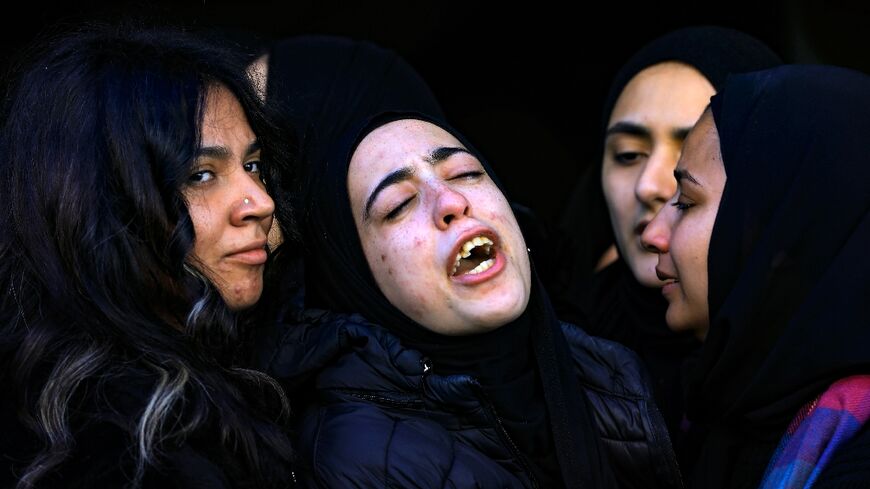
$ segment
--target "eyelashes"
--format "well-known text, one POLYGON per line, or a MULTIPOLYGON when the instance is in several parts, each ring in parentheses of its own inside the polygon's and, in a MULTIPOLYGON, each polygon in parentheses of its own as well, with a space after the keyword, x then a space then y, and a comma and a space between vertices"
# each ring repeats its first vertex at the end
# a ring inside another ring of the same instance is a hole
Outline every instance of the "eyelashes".
POLYGON ((624 152, 620 152, 613 155, 613 158, 616 163, 622 166, 631 166, 638 163, 647 156, 646 153, 640 152, 633 152, 628 151, 624 152))
POLYGON ((399 215, 403 209, 407 207, 416 196, 416 195, 410 197, 401 203, 387 214, 384 218, 387 221, 391 221, 395 219, 399 215))

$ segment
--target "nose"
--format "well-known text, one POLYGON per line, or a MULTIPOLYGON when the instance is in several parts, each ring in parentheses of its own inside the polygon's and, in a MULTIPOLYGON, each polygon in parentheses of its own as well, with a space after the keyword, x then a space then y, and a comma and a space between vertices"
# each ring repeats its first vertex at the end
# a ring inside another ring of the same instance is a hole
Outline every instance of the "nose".
POLYGON ((268 218, 270 226, 272 216, 275 210, 275 205, 273 200, 262 186, 252 180, 250 184, 244 185, 237 194, 231 215, 232 224, 236 226, 242 226, 251 221, 258 222, 262 222, 268 218))
POLYGON ((463 194, 449 187, 443 186, 437 189, 436 203, 433 217, 436 227, 444 231, 455 219, 468 216, 470 212, 469 202, 463 194))
POLYGON ((671 221, 668 214, 674 212, 673 208, 669 206, 665 206, 660 209, 653 219, 646 227, 641 236, 641 242, 645 250, 653 253, 662 254, 668 253, 671 228, 671 221))
POLYGON ((635 185, 635 194, 638 201, 655 211, 671 198, 676 191, 676 182, 673 176, 673 171, 676 167, 680 149, 668 146, 656 149, 647 161, 635 185))

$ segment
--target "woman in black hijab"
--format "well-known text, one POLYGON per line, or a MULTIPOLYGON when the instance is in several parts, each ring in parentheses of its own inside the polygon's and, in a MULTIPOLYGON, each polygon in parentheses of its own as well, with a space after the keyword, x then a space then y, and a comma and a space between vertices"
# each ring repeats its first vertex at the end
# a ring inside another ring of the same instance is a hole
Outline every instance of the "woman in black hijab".
POLYGON ((731 77, 691 133, 676 171, 680 191, 645 230, 643 242, 660 253, 657 271, 667 284, 662 292, 668 301, 667 324, 689 330, 705 340, 699 359, 690 372, 688 414, 694 426, 704 428, 692 479, 693 487, 756 487, 763 478, 765 487, 851 487, 870 476, 867 464, 870 434, 865 423, 870 413, 870 311, 867 306, 870 278, 870 174, 866 159, 866 128, 870 126, 870 77, 838 67, 792 66, 731 77))
POLYGON ((765 68, 780 64, 779 58, 761 42, 741 32, 719 27, 691 27, 672 32, 653 41, 635 54, 620 70, 610 88, 603 110, 603 147, 601 164, 592 165, 578 186, 563 218, 564 232, 576 242, 571 256, 561 262, 574 264, 568 286, 552 287, 556 311, 562 319, 575 322, 587 317, 591 334, 617 341, 635 350, 645 362, 654 380, 657 400, 677 446, 681 437, 678 431, 683 413, 683 397, 680 376, 683 360, 699 346, 690 334, 669 331, 664 322, 665 303, 658 291, 660 284, 654 273, 656 257, 641 246, 639 238, 644 227, 675 190, 671 173, 679 156, 683 138, 728 74, 765 68), (615 243, 618 249, 618 259, 612 247, 615 243))
MULTIPOLYGON (((264 366, 307 402, 299 407, 299 482, 316 487, 383 487, 614 487, 674 487, 681 483, 664 430, 634 355, 619 346, 589 337, 578 327, 560 324, 533 274, 521 233, 489 166, 462 137, 437 117, 420 111, 424 101, 406 103, 417 112, 372 112, 366 101, 342 104, 343 111, 303 110, 323 116, 313 127, 317 145, 306 171, 303 228, 306 251, 306 306, 342 313, 358 313, 365 317, 307 313, 286 322, 306 321, 311 324, 293 324, 275 337, 276 353, 266 356, 264 366)), ((330 101, 381 75, 365 71, 359 81, 344 75, 320 104, 336 106, 330 101)))

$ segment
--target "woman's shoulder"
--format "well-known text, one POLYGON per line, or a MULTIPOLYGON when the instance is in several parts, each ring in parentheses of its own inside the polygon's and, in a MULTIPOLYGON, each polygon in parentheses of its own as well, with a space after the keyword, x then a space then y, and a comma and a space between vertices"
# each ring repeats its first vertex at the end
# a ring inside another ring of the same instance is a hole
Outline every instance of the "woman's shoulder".
POLYGON ((300 477, 313 479, 319 487, 382 487, 387 477, 392 487, 439 487, 450 471, 454 455, 454 442, 448 432, 438 424, 424 418, 363 401, 334 403, 310 409, 302 419, 298 430, 299 436, 297 449, 301 463, 300 477))
POLYGON ((592 388, 631 398, 646 398, 651 396, 649 376, 642 362, 635 352, 616 342, 590 335, 582 327, 569 323, 561 322, 562 330, 567 341, 574 364, 575 370, 583 383, 592 388))

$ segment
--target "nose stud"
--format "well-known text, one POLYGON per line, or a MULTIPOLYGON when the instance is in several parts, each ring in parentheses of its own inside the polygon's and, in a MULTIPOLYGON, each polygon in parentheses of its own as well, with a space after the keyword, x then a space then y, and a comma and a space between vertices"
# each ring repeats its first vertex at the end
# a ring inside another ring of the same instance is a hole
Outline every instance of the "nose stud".
POLYGON ((250 203, 250 202, 249 198, 245 197, 243 202, 245 203, 243 204, 247 204, 246 205, 250 203))

